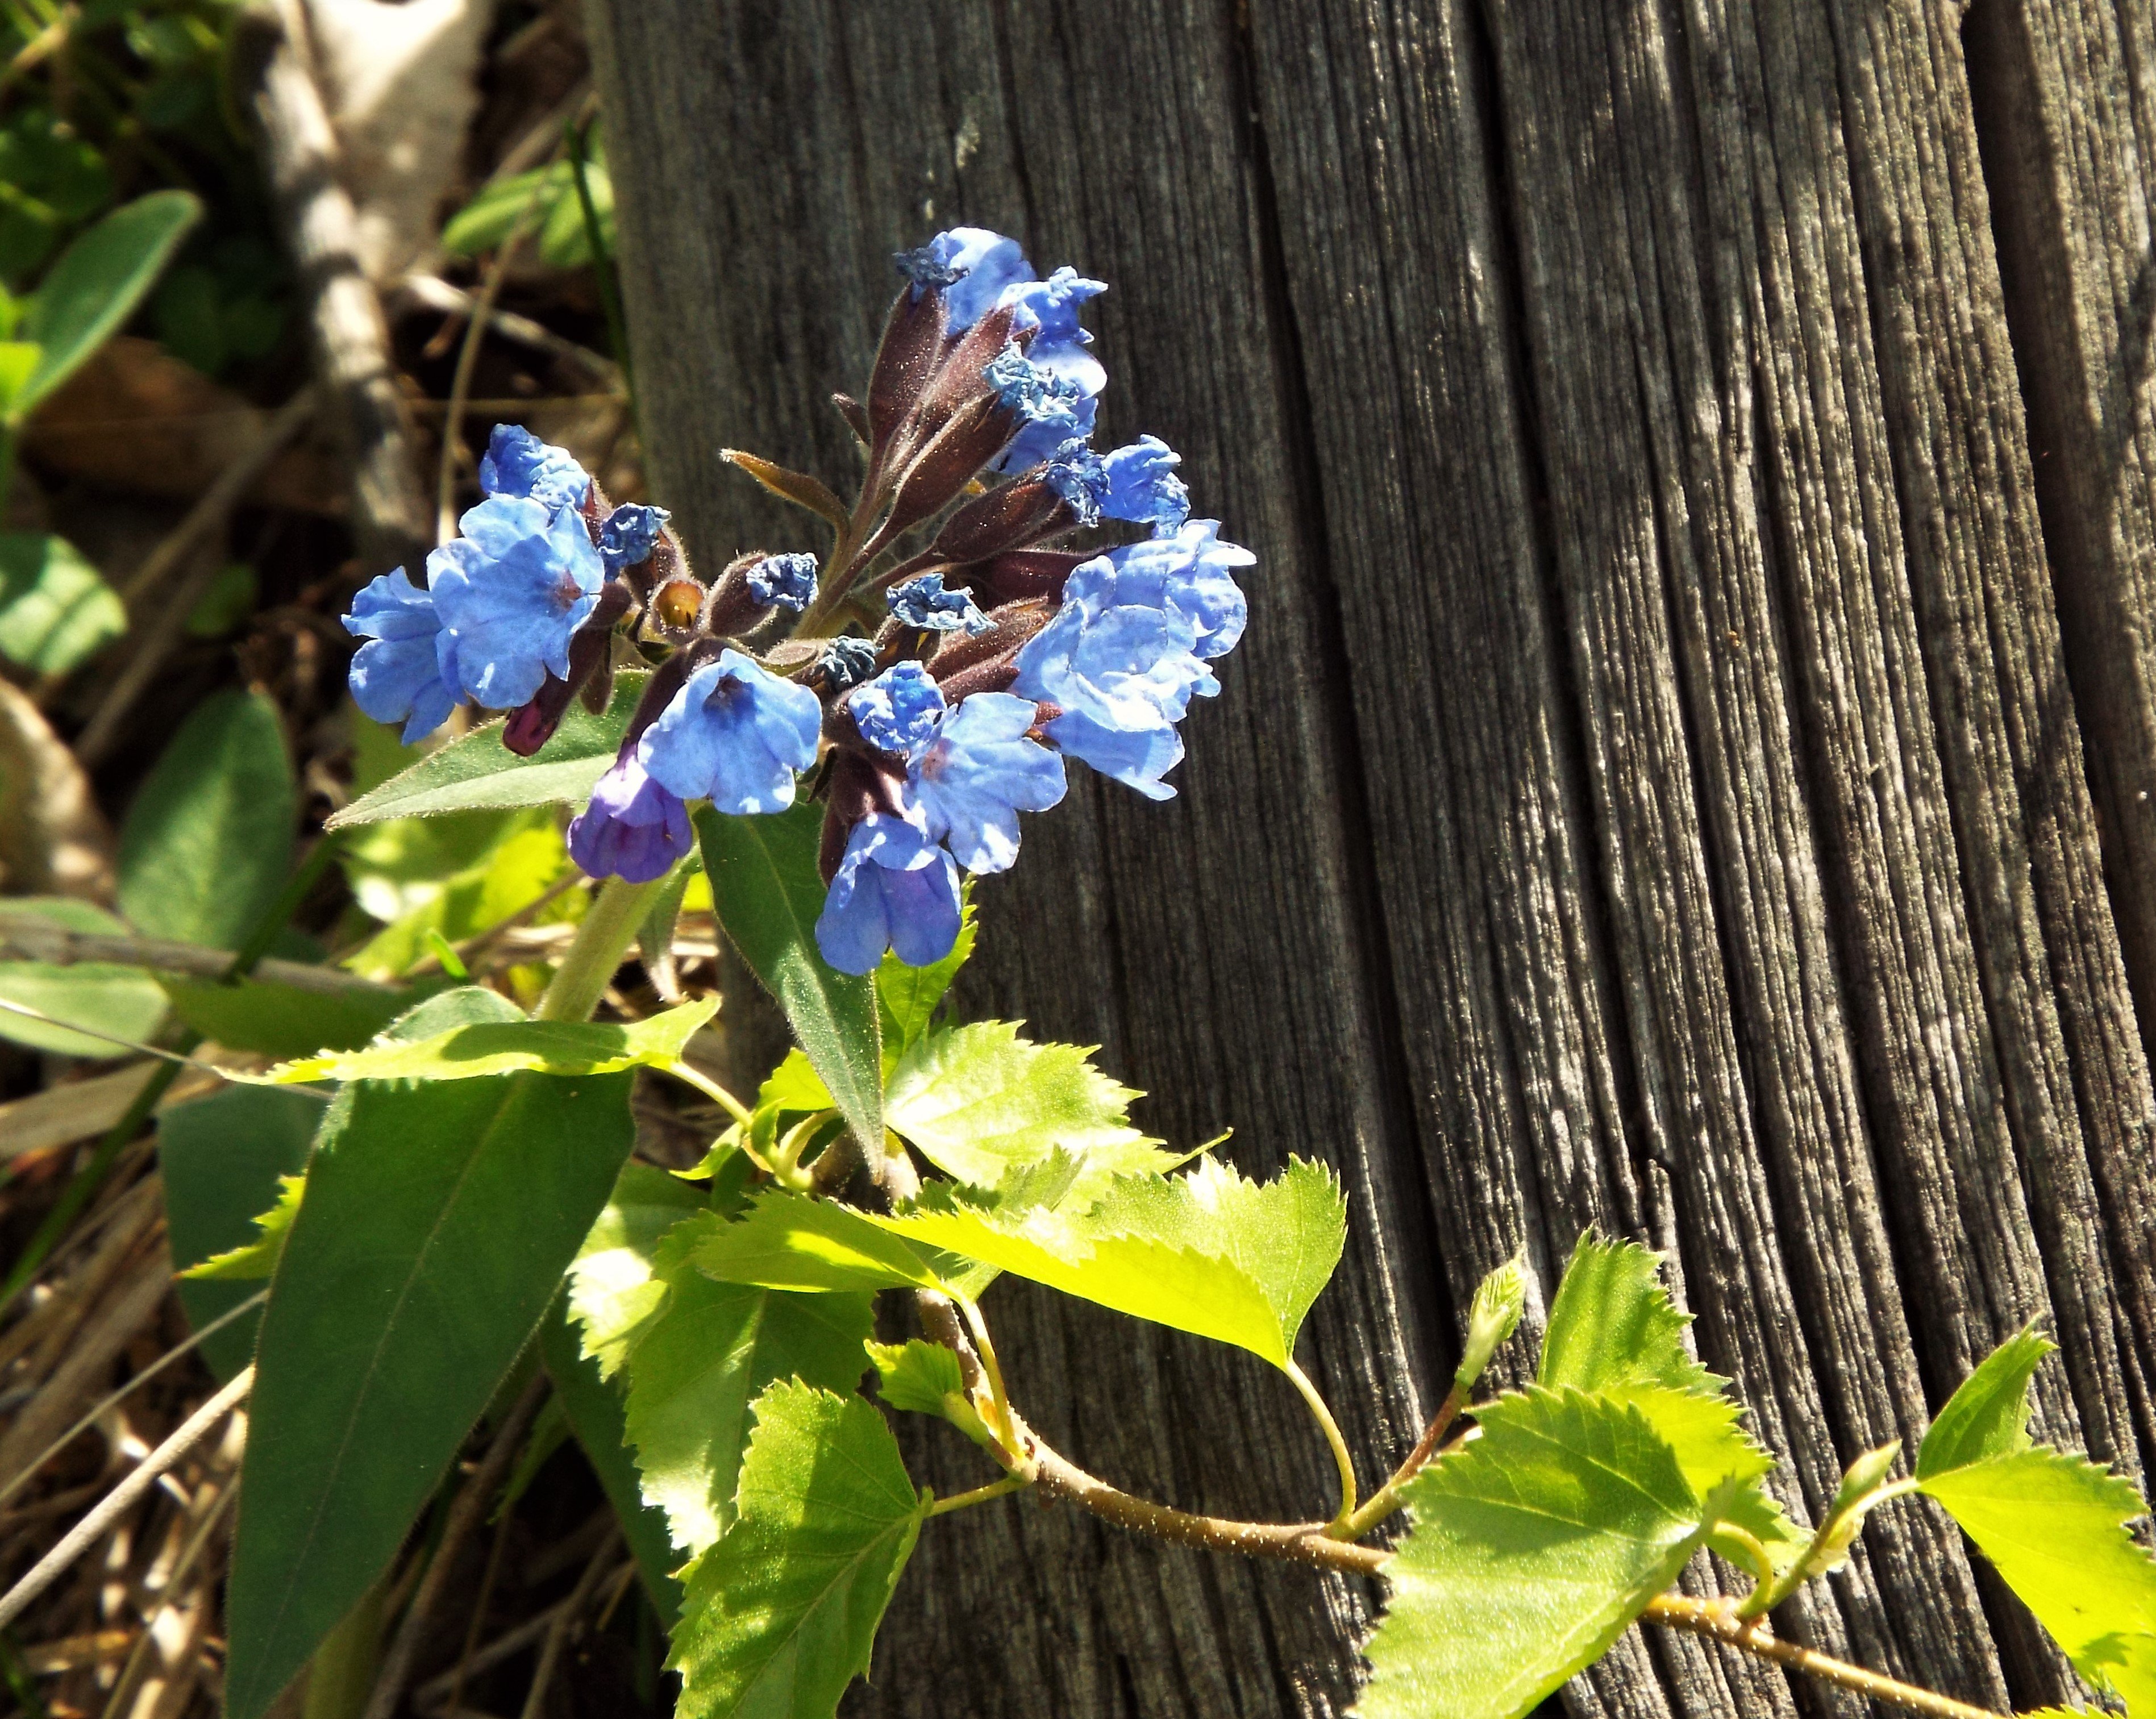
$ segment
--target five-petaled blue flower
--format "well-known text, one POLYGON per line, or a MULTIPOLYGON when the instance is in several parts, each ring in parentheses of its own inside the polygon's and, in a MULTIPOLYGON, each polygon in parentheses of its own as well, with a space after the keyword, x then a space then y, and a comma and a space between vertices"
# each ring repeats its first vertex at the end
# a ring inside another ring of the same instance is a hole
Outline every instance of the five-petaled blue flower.
POLYGON ((752 599, 760 605, 778 607, 798 614, 804 610, 816 596, 818 558, 806 552, 767 556, 747 570, 747 585, 752 599))
POLYGON ((952 856, 911 818, 870 812, 853 827, 814 930, 825 961, 839 972, 860 975, 874 971, 887 947, 912 966, 931 965, 949 953, 959 932, 962 909, 958 872, 952 856))
POLYGON ((532 499, 550 510, 580 505, 591 484, 590 475, 567 450, 542 441, 519 425, 497 424, 491 434, 488 450, 480 460, 478 475, 481 489, 489 495, 532 499))
POLYGON ((895 586, 888 593, 887 602, 891 613, 905 625, 931 631, 947 632, 961 630, 976 636, 993 624, 978 608, 968 591, 946 591, 942 572, 930 572, 895 586))
POLYGON ((452 641, 440 631, 441 621, 431 591, 413 586, 402 568, 375 578, 357 593, 342 622, 348 632, 367 639, 353 658, 348 675, 351 688, 363 712, 377 721, 403 721, 403 742, 409 746, 441 724, 458 700, 458 687, 443 674, 442 662, 452 641))
POLYGON ((1041 477, 1070 505, 1081 526, 1091 527, 1106 517, 1151 526, 1157 536, 1173 534, 1184 525, 1189 512, 1188 490, 1176 473, 1181 457, 1157 438, 1149 435, 1102 456, 1078 439, 1064 444, 1042 470, 1041 477))
POLYGON ((810 689, 771 673, 731 647, 691 675, 639 741, 637 756, 645 770, 665 788, 684 800, 707 798, 719 811, 737 815, 778 812, 793 803, 796 773, 815 764, 822 716, 820 701, 810 689))
POLYGON ((639 565, 649 559, 670 515, 666 509, 636 504, 616 505, 600 526, 598 545, 609 573, 639 565))
POLYGON ((627 749, 595 784, 588 806, 571 822, 567 836, 569 852, 578 866, 590 875, 617 875, 631 883, 649 882, 663 875, 694 847, 694 836, 684 801, 649 776, 634 749, 627 749))
POLYGON ((552 514, 537 500, 497 494, 466 512, 460 521, 463 536, 436 548, 427 558, 430 590, 442 623, 454 639, 444 654, 443 673, 478 704, 497 710, 522 705, 537 693, 547 674, 567 677, 571 637, 594 608, 605 575, 602 558, 579 512, 566 506, 552 514))
POLYGON ((946 711, 946 700, 936 681, 918 661, 905 660, 853 690, 846 696, 845 706, 867 744, 886 753, 910 761, 934 736, 946 711))
POLYGON ((910 796, 925 816, 930 835, 944 842, 958 865, 976 874, 998 872, 1010 868, 1019 849, 1019 812, 1045 810, 1061 800, 1066 788, 1064 762, 1057 754, 1026 736, 1037 713, 1034 703, 1004 693, 977 692, 966 698, 942 720, 929 744, 916 754, 909 773, 910 796))

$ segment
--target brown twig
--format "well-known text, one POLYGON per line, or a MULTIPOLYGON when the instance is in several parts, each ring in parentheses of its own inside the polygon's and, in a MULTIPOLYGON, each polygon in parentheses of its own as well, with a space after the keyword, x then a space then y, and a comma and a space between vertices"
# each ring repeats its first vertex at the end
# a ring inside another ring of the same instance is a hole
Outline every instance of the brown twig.
MULTIPOLYGON (((209 980, 221 980, 230 972, 235 957, 228 952, 167 940, 73 931, 39 915, 11 912, 0 904, 0 955, 60 966, 82 962, 116 963, 209 980)), ((323 996, 389 995, 391 988, 339 969, 265 957, 256 962, 250 977, 260 981, 323 996)))
POLYGON ((608 1557, 620 1542, 619 1527, 608 1533, 589 1560, 567 1604, 557 1610, 548 1631, 521 1711, 521 1719, 540 1719, 545 1696, 571 1629, 584 1611, 606 1570, 608 1557))

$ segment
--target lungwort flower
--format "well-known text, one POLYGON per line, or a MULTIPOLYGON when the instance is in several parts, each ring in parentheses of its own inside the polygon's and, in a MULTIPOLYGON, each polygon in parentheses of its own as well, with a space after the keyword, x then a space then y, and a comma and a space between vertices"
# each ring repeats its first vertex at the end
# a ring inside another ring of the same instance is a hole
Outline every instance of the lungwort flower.
POLYGON ((795 552, 767 557, 747 570, 746 579, 750 595, 760 607, 777 606, 796 614, 802 613, 816 596, 818 562, 814 554, 795 552))
POLYGON ((716 660, 696 670, 643 736, 636 755, 644 767, 662 787, 682 799, 707 798, 722 813, 741 815, 778 812, 793 803, 796 773, 815 763, 823 712, 817 695, 805 686, 769 673, 737 649, 723 649, 716 660))
POLYGON ((946 591, 941 572, 924 574, 896 585, 889 592, 886 601, 891 613, 905 625, 934 632, 963 631, 972 636, 985 632, 992 624, 968 591, 946 591))
POLYGON ((921 663, 904 660, 849 693, 844 705, 866 743, 881 752, 909 761, 933 738, 946 711, 946 701, 937 685, 921 663))
POLYGON ((458 700, 458 685, 442 673, 443 647, 452 643, 440 632, 441 622, 431 591, 413 587, 402 568, 375 578, 358 593, 342 622, 348 632, 368 640, 354 656, 348 675, 352 690, 363 712, 377 721, 403 723, 403 742, 409 746, 444 722, 458 700))
POLYGON ((1063 759, 1027 736, 1036 714, 1034 704, 1007 694, 977 691, 942 717, 931 741, 916 753, 908 777, 909 794, 925 816, 930 836, 943 842, 958 865, 975 874, 998 873, 1014 864, 1019 847, 1019 811, 1043 811, 1059 803, 1066 791, 1063 759))
POLYGON ((873 811, 853 825, 814 931, 824 958, 839 972, 860 975, 874 971, 887 948, 913 967, 932 964, 950 952, 961 925, 961 898, 957 869, 951 855, 911 818, 873 811))
POLYGON ((460 522, 463 535, 429 553, 428 568, 434 603, 454 642, 444 654, 444 670, 470 699, 491 709, 523 705, 536 693, 548 674, 567 677, 570 639, 595 607, 606 571, 582 516, 572 507, 552 512, 535 499, 496 494, 466 512, 460 522))
POLYGON ((1104 517, 1152 527, 1157 536, 1179 531, 1189 516, 1188 490, 1176 472, 1181 457, 1157 438, 1149 435, 1102 456, 1076 439, 1060 447, 1040 475, 1070 506, 1081 526, 1093 527, 1104 517))
POLYGON ((609 573, 637 566, 649 559, 662 530, 671 516, 666 509, 635 504, 625 504, 614 508, 602 524, 598 536, 598 547, 609 573))
POLYGON ((634 747, 628 747, 595 785, 589 804, 568 825, 568 849, 576 863, 590 875, 617 875, 631 883, 649 882, 664 875, 695 844, 685 802, 649 776, 634 747))
POLYGON ((491 434, 488 449, 481 459, 478 473, 480 487, 488 495, 535 500, 549 510, 580 505, 591 485, 590 475, 567 450, 545 443, 520 426, 497 423, 491 434))

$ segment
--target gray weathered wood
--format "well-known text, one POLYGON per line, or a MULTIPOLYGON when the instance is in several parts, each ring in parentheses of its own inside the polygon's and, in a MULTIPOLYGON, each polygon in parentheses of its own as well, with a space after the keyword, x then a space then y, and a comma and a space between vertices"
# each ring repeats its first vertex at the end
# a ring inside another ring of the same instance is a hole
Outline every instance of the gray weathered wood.
MULTIPOLYGON (((2100 853, 2076 710, 2125 761, 2095 771, 2105 814, 2148 757, 2129 657, 2149 639, 2143 493, 2068 546, 2033 471, 2008 326, 1977 125, 2092 131, 2116 154, 2149 121, 2110 8, 2078 0, 2013 9, 2021 83, 1986 71, 1974 103, 1948 13, 1873 0, 1471 0, 870 5, 593 0, 640 382, 659 489, 702 560, 815 538, 714 458, 722 443, 842 476, 854 455, 825 394, 859 384, 893 279, 886 254, 959 218, 998 226, 1114 284, 1091 320, 1112 377, 1103 430, 1168 439, 1202 507, 1258 552, 1250 636, 1189 725, 1181 798, 1158 807, 1090 782, 1029 827, 1022 865, 983 891, 989 940, 971 1001, 1087 1043, 1153 1100, 1153 1126, 1193 1142, 1232 1123, 1245 1168, 1314 1151, 1341 1168, 1358 1217, 1348 1260, 1303 1345, 1372 1476, 1402 1453, 1443 1383, 1455 1311, 1481 1272, 1524 1242, 1543 1290, 1589 1224, 1671 1248, 1705 1357, 1738 1380, 1796 1515, 1815 1514, 1859 1450, 1915 1434, 1974 1357, 2030 1317, 2051 1321, 2071 1356, 2039 1380, 2044 1428, 2138 1471, 2156 1451, 2149 1073, 2128 980, 2140 906, 2129 840, 2100 853), (2111 121, 2071 111, 2085 33, 2109 28, 2111 121), (2060 629, 2054 560, 2112 606, 2060 629), (2084 677, 2092 634, 2139 624, 2084 677)), ((1152 1548, 1024 1501, 937 1524, 924 1540, 855 1711, 1073 1715, 1342 1711, 1373 1595, 1351 1584, 1152 1548)), ((1018 1396, 1060 1449, 1133 1489, 1225 1513, 1317 1511, 1328 1470, 1287 1393, 1255 1365, 1005 1286, 992 1310, 1018 1396)), ((2064 1686, 2051 1655, 1979 1589, 1953 1532, 1921 1507, 1875 1520, 1855 1578, 1789 1609, 1784 1629, 1989 1705, 2053 1699, 2064 1686)), ((1582 1712, 1788 1711, 1782 1678, 1686 1639, 1635 1638, 1570 1694, 1582 1712)), ((2095 176, 2022 172, 2011 205, 2079 236, 2062 301, 2083 314, 2075 379, 2138 330, 2109 293, 2123 265, 2075 222, 2112 219, 2139 182, 2115 162, 2095 176)), ((942 1490, 979 1478, 971 1454, 908 1430, 921 1478, 942 1490)), ((2084 396, 2036 393, 2039 430, 2084 396)))

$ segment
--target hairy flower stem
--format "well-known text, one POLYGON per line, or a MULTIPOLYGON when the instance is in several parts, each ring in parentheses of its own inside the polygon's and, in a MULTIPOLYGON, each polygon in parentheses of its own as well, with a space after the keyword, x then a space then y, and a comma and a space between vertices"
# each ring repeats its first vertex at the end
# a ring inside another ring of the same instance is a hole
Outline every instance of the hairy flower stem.
POLYGON ((595 1010, 651 904, 664 888, 665 879, 633 885, 618 877, 608 879, 596 896, 534 1013, 541 1020, 579 1022, 588 1020, 595 1010))

